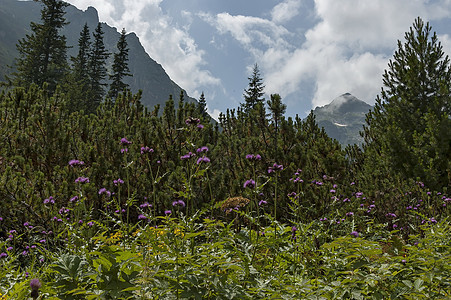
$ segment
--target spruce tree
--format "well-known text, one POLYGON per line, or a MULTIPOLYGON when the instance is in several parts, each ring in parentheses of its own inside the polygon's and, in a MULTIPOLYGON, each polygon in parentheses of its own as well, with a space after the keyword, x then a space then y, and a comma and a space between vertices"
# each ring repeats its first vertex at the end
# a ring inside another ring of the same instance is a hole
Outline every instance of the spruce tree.
POLYGON ((28 87, 32 84, 36 84, 40 86, 45 82, 49 83, 48 87, 50 91, 55 91, 57 84, 61 83, 68 70, 67 55, 66 37, 60 34, 60 30, 64 25, 68 24, 64 17, 65 13, 65 9, 69 4, 63 1, 57 0, 39 0, 43 5, 41 12, 41 24, 30 22, 31 33, 17 43, 17 48, 19 56, 16 62, 17 71, 13 75, 13 85, 28 87))
POLYGON ((126 32, 123 28, 117 45, 118 52, 114 54, 114 60, 112 68, 113 74, 109 75, 109 79, 112 80, 108 94, 108 96, 114 99, 118 96, 118 94, 128 88, 128 84, 124 83, 123 79, 127 76, 133 76, 129 73, 130 71, 128 65, 128 54, 129 48, 126 39, 126 32))
POLYGON ((205 97, 204 92, 202 92, 197 105, 197 111, 198 113, 201 118, 208 118, 209 116, 207 112, 207 110, 206 106, 207 106, 205 97))
MULTIPOLYGON (((398 42, 398 47, 383 76, 383 82, 384 86, 381 91, 381 97, 377 96, 375 108, 367 115, 367 125, 364 130, 366 162, 366 169, 386 170, 405 179, 414 179, 427 180, 430 186, 438 188, 449 183, 449 154, 443 153, 443 144, 449 150, 451 138, 446 134, 441 136, 437 134, 445 127, 449 128, 451 75, 449 57, 444 54, 441 44, 438 40, 436 33, 431 33, 430 25, 417 18, 409 31, 405 35, 405 43, 398 42)), ((379 174, 385 179, 388 174, 379 174)))
POLYGON ((95 112, 97 108, 102 101, 105 94, 105 89, 103 88, 107 85, 105 81, 107 75, 106 62, 110 54, 106 49, 104 44, 103 37, 104 33, 102 30, 102 26, 99 22, 93 34, 94 40, 92 46, 88 68, 89 79, 90 99, 88 106, 88 111, 95 112))
POLYGON ((76 57, 71 57, 72 65, 72 71, 68 79, 68 84, 67 91, 70 96, 70 105, 69 109, 72 111, 77 111, 82 109, 88 112, 88 100, 90 95, 89 84, 89 72, 90 48, 90 34, 88 25, 86 23, 80 33, 80 36, 78 42, 78 53, 76 57))
POLYGON ((244 110, 247 111, 254 109, 257 103, 263 103, 264 99, 262 97, 264 94, 264 86, 262 82, 263 80, 260 75, 260 72, 257 64, 255 64, 253 70, 251 77, 248 77, 249 83, 248 88, 245 90, 243 95, 245 100, 244 106, 244 110))

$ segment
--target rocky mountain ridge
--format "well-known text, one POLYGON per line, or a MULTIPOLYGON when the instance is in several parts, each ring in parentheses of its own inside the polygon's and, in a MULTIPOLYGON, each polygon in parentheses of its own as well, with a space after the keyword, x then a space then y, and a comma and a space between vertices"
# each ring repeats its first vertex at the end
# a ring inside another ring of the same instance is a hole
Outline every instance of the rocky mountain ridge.
POLYGON ((365 123, 365 116, 372 108, 372 106, 350 94, 351 93, 346 93, 336 98, 329 104, 321 107, 317 107, 313 110, 319 127, 323 127, 329 136, 339 141, 342 145, 355 144, 359 144, 363 143, 363 139, 360 135, 359 132, 363 130, 363 126, 365 123))
MULTIPOLYGON (((126 38, 129 49, 129 68, 134 77, 128 77, 124 80, 130 85, 131 92, 143 91, 141 103, 152 109, 157 104, 163 105, 169 99, 169 95, 173 95, 176 105, 182 90, 186 102, 197 102, 197 100, 188 96, 184 90, 174 82, 170 78, 161 65, 151 58, 146 52, 135 33, 128 33, 126 38)), ((9 66, 13 65, 15 56, 17 57, 16 43, 30 33, 30 21, 40 23, 40 16, 41 4, 33 1, 1 0, 0 9, 0 81, 13 70, 9 66)), ((69 23, 61 32, 67 37, 67 45, 71 47, 68 51, 68 57, 77 55, 78 49, 78 41, 79 35, 85 23, 87 23, 91 32, 93 32, 99 21, 97 10, 93 7, 89 7, 86 11, 82 11, 71 5, 66 8, 65 18, 69 23)), ((101 23, 104 34, 104 41, 106 49, 111 53, 117 52, 116 45, 120 35, 119 30, 105 23, 101 23)), ((106 65, 112 66, 112 54, 106 65)))

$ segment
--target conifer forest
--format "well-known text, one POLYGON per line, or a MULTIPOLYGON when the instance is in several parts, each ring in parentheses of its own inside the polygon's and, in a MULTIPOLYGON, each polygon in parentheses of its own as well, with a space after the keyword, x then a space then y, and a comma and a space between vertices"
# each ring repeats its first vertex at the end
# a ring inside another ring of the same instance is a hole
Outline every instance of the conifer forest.
POLYGON ((285 117, 286 106, 278 93, 264 99, 265 87, 257 63, 245 83, 242 105, 224 112, 216 122, 207 114, 208 95, 203 94, 195 104, 184 100, 184 95, 169 95, 164 106, 144 107, 140 100, 141 93, 132 93, 123 79, 131 75, 128 65, 128 47, 123 29, 114 54, 105 50, 101 24, 92 33, 87 26, 80 32, 77 56, 68 58, 66 39, 59 31, 67 24, 64 16, 67 3, 59 0, 42 0, 41 22, 30 24, 30 34, 17 42, 18 56, 12 73, 1 84, 0 103, 0 299, 451 299, 451 62, 430 24, 417 17, 399 40, 397 48, 382 76, 383 85, 374 107, 366 116, 366 124, 362 129, 363 144, 344 147, 319 128, 312 113, 304 119, 285 117), (108 57, 114 58, 112 67, 105 64, 108 57))

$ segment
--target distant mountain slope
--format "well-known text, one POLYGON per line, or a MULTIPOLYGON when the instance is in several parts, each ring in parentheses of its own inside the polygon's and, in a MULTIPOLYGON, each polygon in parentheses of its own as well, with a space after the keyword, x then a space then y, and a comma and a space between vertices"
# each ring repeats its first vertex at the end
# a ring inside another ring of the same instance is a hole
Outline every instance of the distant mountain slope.
POLYGON ((360 144, 364 141, 360 136, 359 132, 363 130, 363 126, 365 123, 365 116, 372 108, 372 106, 348 93, 346 93, 336 98, 329 104, 322 107, 316 107, 313 113, 315 114, 319 127, 323 127, 329 136, 339 141, 342 145, 353 144, 360 144))
MULTIPOLYGON (((140 89, 143 90, 142 103, 146 106, 152 108, 157 104, 163 105, 172 94, 176 104, 183 89, 171 80, 163 68, 146 53, 138 38, 133 32, 126 35, 129 48, 129 67, 133 76, 125 79, 134 93, 140 89)), ((24 38, 26 33, 30 33, 30 21, 40 22, 40 16, 41 4, 33 1, 0 0, 0 80, 4 80, 4 76, 12 71, 8 66, 13 64, 14 59, 17 55, 16 44, 18 40, 24 38)), ((79 34, 86 22, 92 33, 99 22, 98 14, 94 7, 89 7, 86 11, 82 11, 71 5, 66 8, 66 19, 69 23, 62 32, 67 37, 67 45, 72 47, 68 52, 68 57, 77 55, 79 34)), ((120 35, 118 29, 111 27, 105 23, 101 23, 104 33, 104 42, 107 49, 110 53, 116 52, 116 45, 120 35)), ((184 90, 185 102, 197 102, 196 98, 189 98, 184 90)), ((112 66, 112 54, 107 65, 112 66)))

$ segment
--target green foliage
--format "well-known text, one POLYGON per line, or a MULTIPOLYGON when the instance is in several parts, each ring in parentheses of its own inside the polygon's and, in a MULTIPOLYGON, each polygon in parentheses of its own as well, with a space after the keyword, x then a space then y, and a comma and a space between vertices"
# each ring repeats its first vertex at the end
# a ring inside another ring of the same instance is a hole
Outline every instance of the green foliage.
POLYGON ((365 171, 369 177, 368 181, 380 181, 389 176, 399 176, 403 179, 418 179, 425 182, 430 188, 437 189, 450 185, 449 152, 450 138, 448 134, 441 134, 449 129, 450 103, 450 90, 451 74, 449 57, 444 55, 443 48, 435 33, 431 34, 431 27, 417 17, 413 26, 405 36, 405 43, 398 42, 398 47, 383 76, 384 87, 381 93, 381 97, 377 98, 375 108, 367 116, 367 125, 364 134, 366 144, 364 148, 367 162, 365 171), (375 168, 381 170, 381 174, 370 175, 375 168))
POLYGON ((13 74, 13 83, 17 86, 23 86, 27 88, 34 84, 41 86, 44 82, 48 83, 50 91, 54 91, 58 83, 61 83, 67 72, 68 67, 66 59, 66 53, 67 49, 65 36, 61 36, 59 31, 66 23, 64 16, 65 14, 64 8, 70 4, 63 1, 57 0, 39 0, 43 5, 41 12, 41 18, 42 24, 31 22, 30 26, 32 33, 25 38, 19 41, 17 48, 19 53, 19 57, 16 62, 17 72, 13 74))
POLYGON ((128 45, 126 39, 126 32, 123 28, 117 45, 118 52, 114 54, 114 61, 112 67, 112 71, 113 73, 109 75, 110 80, 112 80, 108 94, 109 98, 116 99, 119 93, 125 90, 129 86, 123 82, 124 76, 133 76, 129 73, 130 71, 128 65, 128 45))
MULTIPOLYGON (((176 106, 171 95, 160 115, 158 106, 151 112, 140 103, 141 93, 124 92, 95 106, 96 110, 87 115, 70 108, 77 95, 57 87, 51 94, 46 84, 41 88, 33 84, 27 89, 17 86, 0 94, 0 249, 0 292, 12 299, 23 299, 30 295, 31 279, 40 279, 39 294, 49 299, 308 299, 312 298, 333 299, 446 298, 450 296, 450 202, 446 183, 439 183, 436 191, 401 170, 392 173, 387 142, 394 138, 381 133, 395 133, 401 136, 404 129, 385 122, 388 118, 382 109, 373 111, 367 119, 375 125, 366 130, 366 139, 371 142, 363 149, 349 146, 345 151, 319 127, 312 112, 306 119, 284 117, 285 106, 277 94, 271 95, 268 114, 257 93, 252 105, 221 114, 218 127, 206 122, 204 107, 185 102, 183 91, 176 106)), ((445 109, 438 116, 431 110, 419 114, 424 129, 413 129, 409 159, 416 158, 416 164, 409 167, 426 181, 445 176, 444 169, 434 167, 449 154, 449 141, 441 137, 450 130, 449 116, 445 109)), ((402 109, 387 101, 387 112, 401 113, 402 109)), ((85 29, 80 39, 86 41, 89 34, 85 29)), ((102 40, 99 26, 94 37, 102 40)), ((255 71, 257 89, 261 79, 255 71)))

